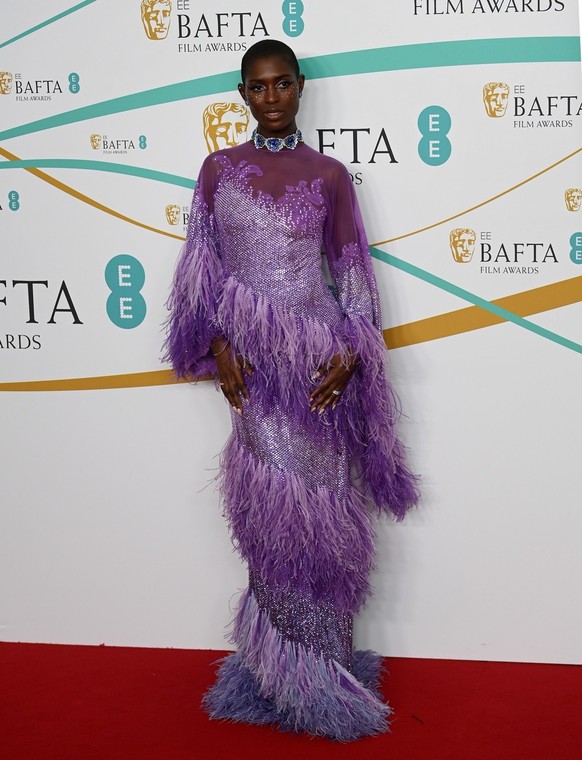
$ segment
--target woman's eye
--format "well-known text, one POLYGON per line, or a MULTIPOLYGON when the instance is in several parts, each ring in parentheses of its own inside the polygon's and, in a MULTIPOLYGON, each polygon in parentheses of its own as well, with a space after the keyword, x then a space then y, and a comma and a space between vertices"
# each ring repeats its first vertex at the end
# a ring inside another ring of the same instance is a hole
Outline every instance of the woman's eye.
POLYGON ((291 86, 291 82, 287 81, 282 81, 284 82, 280 82, 278 86, 283 89, 286 89, 290 87, 291 86))

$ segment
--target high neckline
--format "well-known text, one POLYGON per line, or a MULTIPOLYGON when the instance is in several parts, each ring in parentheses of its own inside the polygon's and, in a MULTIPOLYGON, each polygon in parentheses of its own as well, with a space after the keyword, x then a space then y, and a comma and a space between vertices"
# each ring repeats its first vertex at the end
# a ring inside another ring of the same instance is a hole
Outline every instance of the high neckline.
POLYGON ((304 147, 307 147, 303 139, 293 150, 286 148, 284 148, 278 151, 270 151, 266 148, 257 149, 252 139, 251 138, 243 144, 249 148, 252 148, 252 151, 257 155, 271 155, 276 156, 298 154, 298 152, 302 152, 304 147))

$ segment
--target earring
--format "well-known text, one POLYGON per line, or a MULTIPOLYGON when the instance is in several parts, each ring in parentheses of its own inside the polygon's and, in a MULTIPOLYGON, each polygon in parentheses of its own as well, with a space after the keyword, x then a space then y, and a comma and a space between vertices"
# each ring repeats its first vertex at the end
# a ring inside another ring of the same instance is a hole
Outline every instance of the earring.
POLYGON ((300 95, 297 97, 301 98, 302 96, 302 92, 304 91, 300 91, 299 94, 300 95))
POLYGON ((245 102, 246 106, 250 106, 250 102, 249 100, 245 100, 245 102))

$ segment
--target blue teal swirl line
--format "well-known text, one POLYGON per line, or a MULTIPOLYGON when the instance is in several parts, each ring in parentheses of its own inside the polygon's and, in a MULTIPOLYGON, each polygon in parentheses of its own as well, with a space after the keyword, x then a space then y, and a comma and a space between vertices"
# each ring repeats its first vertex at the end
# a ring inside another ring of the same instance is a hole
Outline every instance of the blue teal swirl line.
POLYGON ((1 43, 0 44, 0 49, 5 47, 56 22, 69 15, 97 1, 95 0, 86 0, 44 21, 1 43))
POLYGON ((571 62, 581 60, 580 38, 575 36, 495 38, 423 43, 331 54, 303 59, 300 67, 310 79, 378 72, 442 67, 508 63, 571 62))
POLYGON ((397 268, 481 308, 540 336, 578 353, 582 353, 582 345, 538 325, 502 307, 487 300, 408 262, 394 256, 375 247, 370 246, 371 255, 378 260, 397 268))
MULTIPOLYGON (((580 38, 572 36, 549 37, 526 37, 495 39, 461 40, 396 46, 329 54, 302 60, 301 66, 308 79, 315 79, 378 72, 482 64, 552 62, 580 62, 580 38)), ((0 140, 5 140, 70 124, 118 113, 225 92, 234 92, 240 76, 238 71, 230 71, 173 84, 123 96, 69 111, 1 131, 0 140)))
POLYGON ((0 161, 0 170, 6 169, 47 168, 76 169, 106 172, 137 177, 191 189, 195 187, 196 183, 195 179, 141 167, 105 161, 74 159, 63 159, 46 158, 42 159, 24 159, 5 161, 0 161))

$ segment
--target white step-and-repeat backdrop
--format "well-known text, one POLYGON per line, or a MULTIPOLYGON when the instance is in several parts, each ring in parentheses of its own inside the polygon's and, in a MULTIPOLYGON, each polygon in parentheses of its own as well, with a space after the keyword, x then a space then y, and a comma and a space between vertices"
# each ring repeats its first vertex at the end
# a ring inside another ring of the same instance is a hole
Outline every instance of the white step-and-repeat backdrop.
POLYGON ((407 414, 401 430, 422 483, 422 505, 402 524, 379 522, 375 595, 358 620, 358 645, 400 656, 582 663, 582 608, 577 602, 582 573, 580 431, 582 304, 582 97, 577 3, 573 0, 417 0, 341 2, 286 1, 100 0, 33 0, 3 12, 0 45, 0 389, 2 443, 0 501, 0 639, 9 640, 125 645, 221 648, 235 593, 245 585, 245 571, 231 547, 211 479, 229 428, 227 405, 209 382, 178 386, 160 360, 164 306, 199 164, 209 151, 247 138, 253 125, 235 90, 241 54, 265 35, 285 40, 296 50, 308 79, 299 120, 308 144, 347 163, 361 203, 383 300, 391 373, 407 414))

